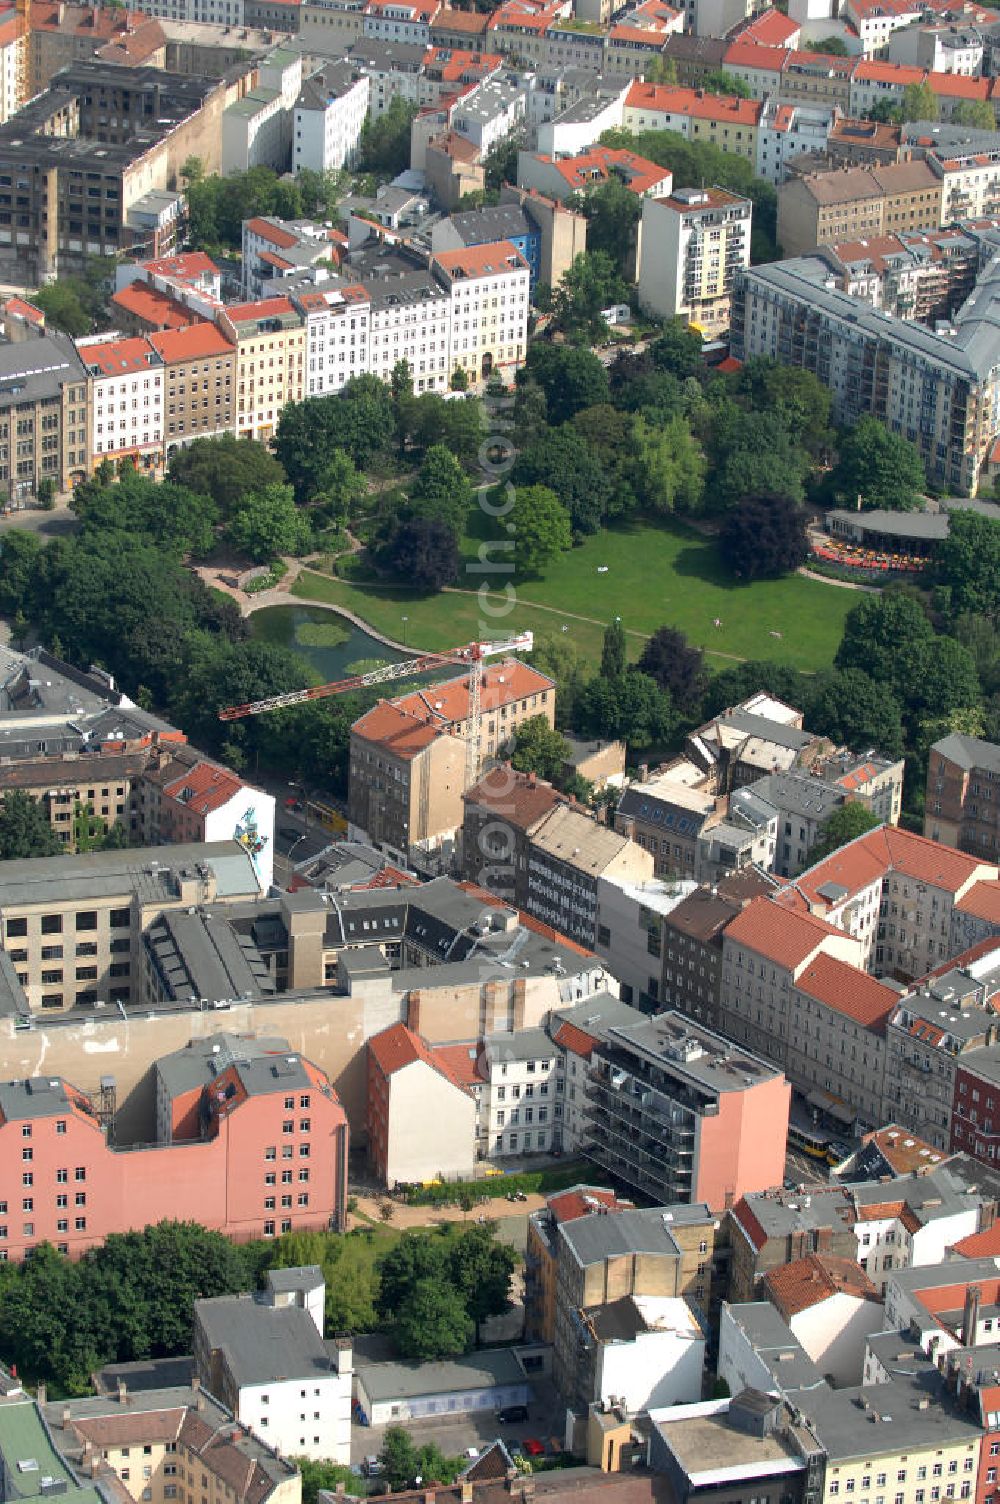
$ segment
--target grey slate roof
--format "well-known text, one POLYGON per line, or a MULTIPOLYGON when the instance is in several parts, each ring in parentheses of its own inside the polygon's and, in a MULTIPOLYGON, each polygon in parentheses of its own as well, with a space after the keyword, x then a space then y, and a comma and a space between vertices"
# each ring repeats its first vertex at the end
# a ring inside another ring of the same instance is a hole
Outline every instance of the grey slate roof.
POLYGON ((512 1349, 496 1349, 477 1352, 471 1355, 450 1360, 423 1363, 413 1362, 383 1363, 356 1368, 356 1377, 371 1400, 403 1399, 421 1396, 521 1384, 525 1383, 525 1372, 512 1349))
POLYGON ((334 1367, 312 1317, 299 1306, 272 1307, 257 1302, 252 1296, 239 1295, 196 1301, 195 1319, 202 1329, 209 1349, 222 1351, 235 1384, 240 1387, 265 1383, 273 1380, 303 1378, 329 1374, 334 1367))
POLYGON ((1000 746, 981 739, 958 733, 951 733, 934 744, 931 750, 957 763, 965 769, 981 768, 1000 774, 1000 746))
POLYGON ((657 1254, 673 1258, 680 1256, 678 1246, 671 1233, 666 1208, 626 1211, 607 1215, 595 1214, 578 1218, 560 1224, 560 1233, 579 1264, 585 1267, 618 1255, 637 1253, 657 1254))

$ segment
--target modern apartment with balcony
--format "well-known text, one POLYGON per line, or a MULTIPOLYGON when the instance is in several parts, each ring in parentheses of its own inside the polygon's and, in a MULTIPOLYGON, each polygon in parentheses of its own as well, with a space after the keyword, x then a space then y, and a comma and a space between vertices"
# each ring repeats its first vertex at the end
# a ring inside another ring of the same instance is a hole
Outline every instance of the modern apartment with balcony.
POLYGON ((724 1210, 748 1191, 781 1184, 790 1087, 781 1071, 672 1010, 637 1024, 610 1028, 592 1052, 587 1082, 585 1152, 612 1177, 647 1197, 663 1202, 705 1201, 714 1211, 724 1210))

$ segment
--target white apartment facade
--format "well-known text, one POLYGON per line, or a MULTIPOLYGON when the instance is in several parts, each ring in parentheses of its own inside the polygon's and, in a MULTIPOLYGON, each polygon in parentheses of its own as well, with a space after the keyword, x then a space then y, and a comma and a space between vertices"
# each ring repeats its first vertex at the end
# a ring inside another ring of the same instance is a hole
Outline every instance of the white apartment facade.
POLYGON ((90 450, 96 465, 105 459, 132 458, 140 470, 155 474, 162 467, 164 452, 164 367, 161 358, 145 338, 105 336, 78 342, 77 349, 92 382, 90 450))
POLYGON ((784 105, 766 99, 762 105, 756 139, 756 175, 777 185, 786 179, 789 164, 796 155, 825 151, 830 132, 838 117, 838 112, 832 107, 805 107, 784 105))
POLYGON ((439 253, 433 261, 450 295, 451 333, 448 375, 461 368, 473 380, 486 379, 494 369, 520 367, 526 355, 529 306, 529 266, 510 241, 439 253))
POLYGON ((449 357, 452 327, 452 295, 429 272, 419 271, 403 275, 390 282, 370 284, 366 289, 370 298, 368 370, 384 381, 390 381, 393 369, 399 360, 406 360, 412 373, 415 392, 448 390, 451 367, 449 357))
POLYGON ((319 172, 336 171, 353 165, 369 108, 370 82, 368 74, 351 72, 336 64, 332 70, 322 70, 305 81, 294 109, 292 167, 296 174, 304 168, 319 172))
POLYGON ((659 318, 683 317, 709 335, 719 334, 729 327, 733 285, 738 271, 749 267, 751 216, 751 203, 720 189, 677 189, 670 198, 644 200, 642 222, 642 243, 654 253, 643 255, 639 280, 639 302, 643 309, 659 318))
POLYGON ((321 396, 339 391, 351 378, 367 371, 371 314, 370 300, 366 291, 360 286, 340 286, 324 288, 321 283, 312 288, 293 294, 293 300, 305 319, 306 338, 304 396, 321 396))
POLYGON ((562 1053, 543 1028, 531 1028, 487 1036, 478 1066, 486 1082, 479 1104, 479 1142, 485 1157, 492 1158, 529 1153, 546 1153, 563 1146, 564 1076, 562 1053))

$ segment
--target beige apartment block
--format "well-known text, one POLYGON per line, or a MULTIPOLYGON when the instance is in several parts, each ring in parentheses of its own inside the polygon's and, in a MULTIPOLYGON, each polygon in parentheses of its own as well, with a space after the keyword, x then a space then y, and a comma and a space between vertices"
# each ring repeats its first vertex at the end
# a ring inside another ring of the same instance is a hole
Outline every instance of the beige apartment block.
POLYGON ((865 168, 849 168, 791 178, 778 189, 778 239, 786 257, 801 255, 821 244, 867 239, 884 234, 940 227, 942 207, 942 181, 926 162, 920 161, 865 168))
POLYGON ((373 844, 405 863, 415 847, 437 846, 461 825, 465 772, 465 746, 461 737, 385 700, 358 720, 351 730, 348 810, 351 829, 364 833, 373 844))
POLYGON ((212 435, 232 430, 235 425, 236 349, 214 324, 202 322, 183 328, 150 333, 149 341, 161 358, 165 367, 164 394, 164 444, 168 463, 177 448, 196 437, 212 435))

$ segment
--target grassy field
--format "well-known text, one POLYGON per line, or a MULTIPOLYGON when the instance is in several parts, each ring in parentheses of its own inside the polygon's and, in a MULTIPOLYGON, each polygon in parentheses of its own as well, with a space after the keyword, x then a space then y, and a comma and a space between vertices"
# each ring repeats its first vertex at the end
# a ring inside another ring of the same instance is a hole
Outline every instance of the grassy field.
MULTIPOLYGON (((807 671, 829 665, 838 646, 845 616, 858 599, 855 593, 825 582, 796 575, 781 580, 739 585, 725 571, 713 542, 688 529, 639 523, 597 534, 558 559, 543 579, 529 578, 516 583, 516 605, 508 610, 502 592, 490 598, 500 614, 488 619, 474 594, 481 580, 496 581, 497 575, 470 574, 467 595, 462 584, 443 595, 422 595, 402 587, 360 585, 306 571, 293 586, 293 595, 346 606, 380 631, 400 640, 406 614, 406 643, 434 650, 487 634, 528 629, 550 635, 563 632, 592 660, 599 656, 603 626, 617 614, 623 617, 633 656, 639 655, 643 639, 664 622, 679 628, 711 654, 718 668, 734 658, 779 658, 807 671)), ((473 562, 480 539, 465 539, 462 556, 473 562)))

